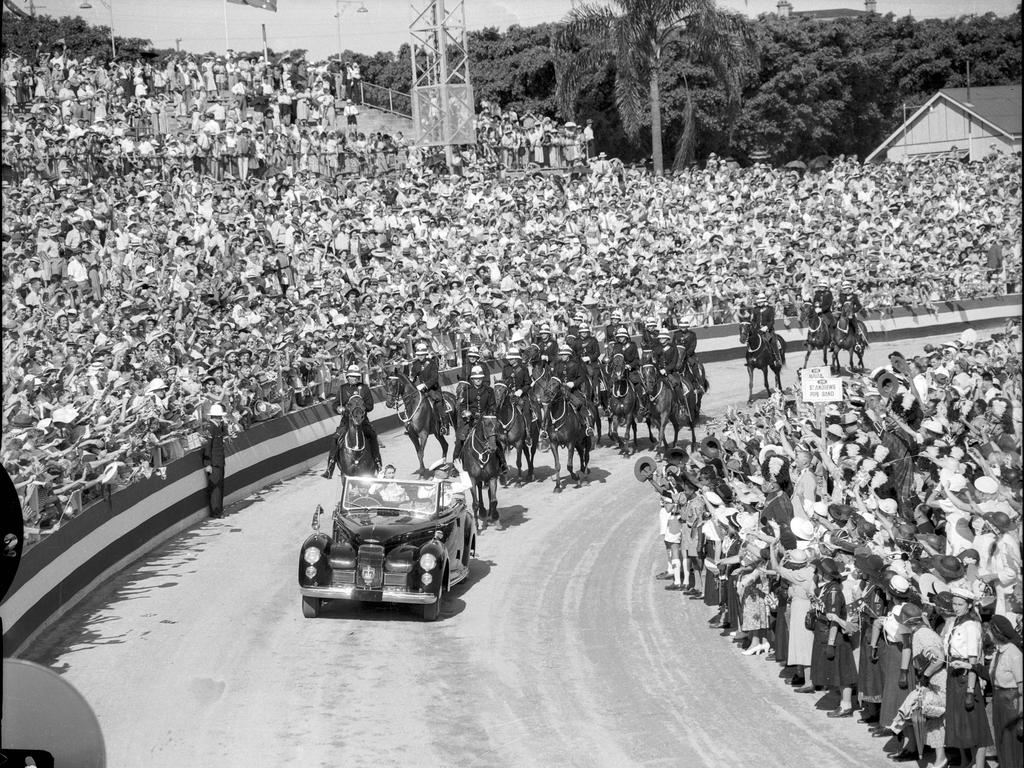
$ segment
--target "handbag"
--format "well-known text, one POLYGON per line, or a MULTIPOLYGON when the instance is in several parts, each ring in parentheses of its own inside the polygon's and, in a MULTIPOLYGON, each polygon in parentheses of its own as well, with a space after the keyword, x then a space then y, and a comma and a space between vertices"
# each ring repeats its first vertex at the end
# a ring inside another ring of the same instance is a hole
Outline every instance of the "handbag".
POLYGON ((809 631, 815 631, 817 620, 817 612, 813 609, 809 609, 805 615, 804 620, 804 626, 809 631))

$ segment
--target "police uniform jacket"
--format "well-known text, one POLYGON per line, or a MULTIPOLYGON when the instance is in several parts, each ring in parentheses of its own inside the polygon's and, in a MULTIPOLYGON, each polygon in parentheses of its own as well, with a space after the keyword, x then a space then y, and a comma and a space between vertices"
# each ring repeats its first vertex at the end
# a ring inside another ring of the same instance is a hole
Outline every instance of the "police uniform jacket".
POLYGON ((552 339, 544 343, 538 341, 538 346, 540 350, 540 355, 538 362, 545 365, 549 365, 556 360, 558 352, 558 343, 552 339), (547 356, 547 360, 543 359, 547 356))
POLYGON ((680 362, 684 361, 688 358, 695 354, 697 343, 697 337, 695 332, 689 329, 681 329, 676 331, 675 336, 675 343, 679 349, 680 362))
POLYGON ((852 303, 853 309, 855 314, 860 313, 864 309, 858 294, 854 293, 840 293, 838 304, 840 308, 848 301, 852 303))
POLYGON ((347 407, 350 398, 357 395, 362 398, 365 408, 366 413, 371 412, 374 404, 372 395, 368 386, 362 382, 355 384, 345 382, 339 389, 335 397, 336 403, 336 407, 347 407))
POLYGON ((586 364, 595 364, 600 356, 601 352, 597 339, 592 335, 581 340, 579 353, 579 357, 582 362, 586 364), (583 360, 586 356, 590 360, 583 360))
POLYGON ((822 290, 820 289, 815 291, 812 301, 816 305, 821 309, 822 313, 828 313, 833 311, 833 303, 834 299, 831 291, 827 289, 822 290))
POLYGON ((525 392, 530 387, 531 381, 531 375, 525 365, 516 365, 506 364, 503 369, 502 380, 513 392, 521 389, 525 392))
POLYGON ((465 389, 464 400, 462 404, 462 410, 468 410, 473 416, 490 415, 495 415, 495 400, 493 390, 488 384, 482 384, 478 386, 472 384, 465 389))
POLYGON ((631 340, 627 340, 624 344, 617 341, 613 342, 609 350, 609 360, 617 354, 622 354, 624 359, 625 365, 629 368, 638 369, 640 365, 640 361, 639 352, 636 343, 631 340))
POLYGON ((652 328, 644 327, 640 334, 642 346, 654 350, 658 349, 661 345, 657 335, 657 328, 652 328))
POLYGON ((582 370, 578 362, 571 357, 564 361, 560 359, 556 360, 552 367, 552 376, 559 378, 565 384, 572 382, 575 388, 580 388, 584 385, 585 381, 582 370))
POLYGON ((775 311, 773 307, 769 306, 757 306, 752 311, 752 325, 758 330, 762 327, 767 327, 769 332, 774 330, 775 311))
POLYGON ((678 370, 680 363, 680 356, 677 347, 671 344, 667 344, 656 353, 653 358, 659 368, 664 369, 668 374, 678 370))
POLYGON ((429 358, 426 361, 414 360, 410 368, 410 378, 414 384, 424 384, 429 390, 440 390, 438 364, 435 359, 429 358))

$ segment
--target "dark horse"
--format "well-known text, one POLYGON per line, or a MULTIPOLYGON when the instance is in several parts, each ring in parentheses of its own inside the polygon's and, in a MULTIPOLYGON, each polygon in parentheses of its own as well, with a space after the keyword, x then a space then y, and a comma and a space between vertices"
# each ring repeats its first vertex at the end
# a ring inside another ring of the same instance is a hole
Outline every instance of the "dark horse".
MULTIPOLYGON (((497 428, 501 436, 503 446, 516 448, 517 483, 522 483, 522 458, 525 453, 528 467, 526 482, 534 479, 534 460, 539 438, 539 421, 528 417, 523 408, 510 393, 506 384, 498 381, 493 387, 495 393, 497 428)), ((529 397, 530 393, 525 393, 523 397, 529 397)))
POLYGON ((847 350, 849 354, 849 371, 854 371, 853 361, 855 353, 859 362, 859 370, 864 370, 864 355, 867 345, 866 336, 862 336, 856 318, 852 302, 848 301, 843 304, 833 332, 833 343, 834 355, 832 369, 834 373, 839 371, 839 350, 847 350))
POLYGON ((566 447, 568 456, 567 463, 569 475, 575 482, 576 488, 580 487, 580 477, 573 469, 573 461, 574 451, 580 454, 580 471, 585 474, 589 471, 590 438, 586 433, 586 426, 583 420, 571 407, 560 379, 546 373, 534 383, 534 387, 540 406, 540 443, 545 449, 550 448, 555 463, 555 492, 562 492, 558 446, 566 447))
POLYGON ((495 417, 482 417, 477 419, 463 443, 459 457, 463 468, 471 479, 471 490, 476 527, 478 532, 485 530, 489 521, 496 523, 500 522, 497 504, 497 489, 500 466, 495 439, 495 417), (485 485, 488 492, 489 503, 487 515, 484 514, 483 493, 485 485))
POLYGON ((748 398, 748 404, 753 403, 753 372, 755 368, 762 370, 765 388, 770 395, 772 391, 768 379, 768 371, 769 367, 774 372, 778 390, 782 389, 780 372, 785 363, 785 341, 779 336, 780 352, 781 360, 776 362, 767 341, 759 332, 751 332, 751 325, 749 320, 740 320, 740 342, 746 346, 745 357, 749 377, 748 398))
POLYGON ((821 349, 823 354, 823 361, 824 365, 829 365, 828 354, 830 349, 834 350, 831 325, 826 315, 817 313, 811 303, 805 302, 803 306, 802 321, 808 326, 808 334, 805 344, 806 352, 803 367, 806 368, 812 351, 816 349, 821 349))
POLYGON ((619 451, 627 451, 626 444, 631 429, 633 437, 633 453, 638 449, 637 423, 636 419, 639 408, 639 400, 634 385, 630 382, 626 373, 623 355, 617 353, 610 359, 608 368, 607 405, 609 424, 609 435, 617 443, 619 451), (619 437, 618 431, 620 424, 623 428, 623 437, 619 437))
POLYGON ((699 419, 702 397, 701 393, 687 375, 681 377, 677 388, 673 388, 668 378, 657 374, 655 366, 651 363, 644 363, 642 370, 645 385, 650 393, 653 405, 652 415, 656 417, 659 433, 656 449, 664 452, 669 447, 666 439, 667 427, 670 423, 674 430, 672 446, 676 445, 680 426, 689 427, 691 434, 691 444, 696 444, 695 429, 699 419))
MULTIPOLYGON (((433 401, 417 388, 404 373, 397 369, 393 369, 384 385, 385 400, 387 407, 396 409, 405 427, 405 431, 414 445, 419 463, 418 475, 427 475, 427 469, 424 464, 424 453, 428 437, 432 435, 440 442, 443 457, 447 456, 448 444, 441 432, 443 414, 439 413, 433 401)), ((443 393, 443 401, 448 403, 450 410, 454 410, 454 398, 448 393, 443 393)))
POLYGON ((366 414, 365 405, 361 397, 354 394, 349 400, 346 407, 347 413, 347 426, 344 433, 339 432, 335 437, 337 441, 339 467, 343 475, 350 476, 366 476, 374 474, 374 465, 372 456, 363 431, 363 424, 366 414))

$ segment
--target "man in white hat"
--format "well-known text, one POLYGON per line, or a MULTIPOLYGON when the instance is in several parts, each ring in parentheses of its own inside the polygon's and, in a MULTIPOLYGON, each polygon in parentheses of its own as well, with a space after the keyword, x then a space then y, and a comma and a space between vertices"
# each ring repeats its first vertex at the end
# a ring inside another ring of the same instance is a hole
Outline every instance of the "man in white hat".
MULTIPOLYGON (((456 441, 453 456, 462 460, 461 454, 464 442, 479 420, 495 416, 496 406, 493 389, 485 382, 485 373, 482 366, 478 365, 471 369, 469 386, 460 391, 461 399, 458 406, 459 423, 456 433, 456 441)), ((493 447, 498 458, 500 467, 499 471, 503 473, 507 471, 504 448, 494 435, 487 435, 495 441, 493 447)))
POLYGON ((416 343, 414 350, 415 358, 410 367, 409 377, 413 384, 433 403, 440 421, 441 434, 447 434, 449 427, 447 410, 442 396, 439 378, 439 367, 436 357, 431 355, 426 342, 421 341, 416 343))
POLYGON ((566 342, 558 347, 558 357, 552 367, 551 376, 560 379, 568 394, 569 403, 586 425, 587 435, 591 437, 594 433, 592 413, 583 392, 586 386, 586 381, 583 370, 576 360, 572 349, 566 342))
POLYGON ((215 403, 210 407, 208 428, 209 438, 204 444, 202 456, 208 483, 210 517, 217 518, 223 514, 223 506, 225 471, 225 450, 224 441, 226 434, 226 427, 224 422, 225 414, 223 406, 219 403, 215 403))
POLYGON ((373 395, 363 380, 361 369, 358 364, 350 364, 346 370, 346 380, 332 398, 336 410, 341 416, 331 447, 328 458, 328 466, 322 476, 329 479, 333 476, 339 453, 339 442, 348 430, 349 409, 357 403, 364 409, 365 416, 362 421, 362 431, 367 441, 374 463, 374 471, 379 473, 382 465, 378 438, 369 416, 373 408, 373 395), (354 397, 360 399, 353 402, 354 397))
POLYGON ((751 325, 759 331, 772 352, 778 366, 782 366, 781 347, 778 337, 774 330, 775 314, 774 306, 770 305, 765 292, 759 292, 756 296, 754 309, 752 310, 751 325))
POLYGON ((851 306, 853 314, 853 321, 857 330, 858 335, 866 347, 868 342, 866 328, 863 321, 860 316, 864 309, 858 294, 852 281, 845 279, 842 283, 837 303, 841 310, 848 302, 851 306))

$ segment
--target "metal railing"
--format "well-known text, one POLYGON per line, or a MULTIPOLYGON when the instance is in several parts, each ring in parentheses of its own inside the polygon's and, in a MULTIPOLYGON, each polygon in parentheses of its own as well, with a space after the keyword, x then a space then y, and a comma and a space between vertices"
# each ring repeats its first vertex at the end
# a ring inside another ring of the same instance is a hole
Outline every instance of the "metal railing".
POLYGON ((410 95, 384 87, 379 86, 359 80, 360 103, 410 119, 412 115, 412 104, 410 95))

